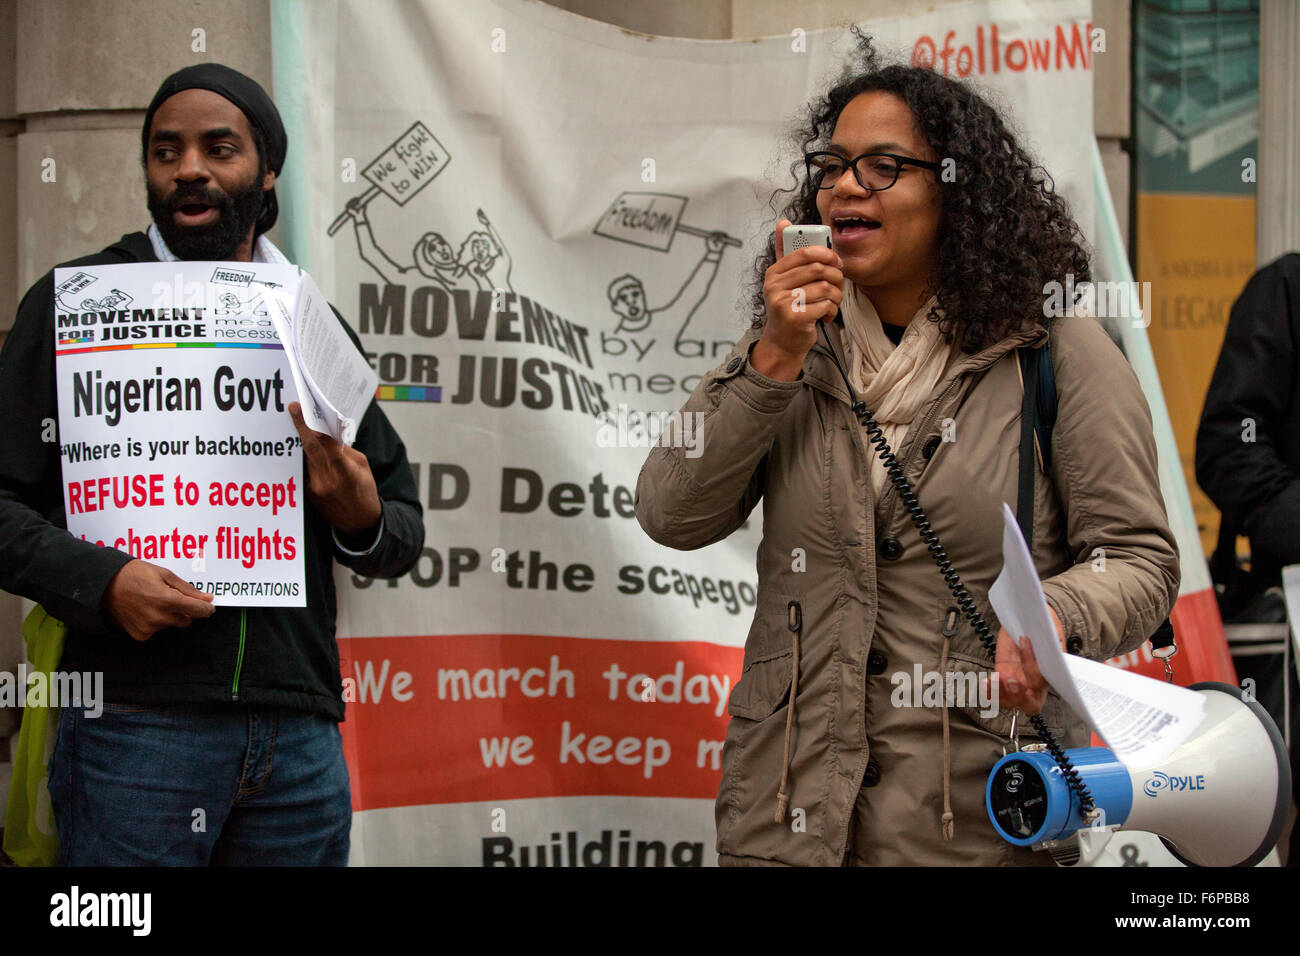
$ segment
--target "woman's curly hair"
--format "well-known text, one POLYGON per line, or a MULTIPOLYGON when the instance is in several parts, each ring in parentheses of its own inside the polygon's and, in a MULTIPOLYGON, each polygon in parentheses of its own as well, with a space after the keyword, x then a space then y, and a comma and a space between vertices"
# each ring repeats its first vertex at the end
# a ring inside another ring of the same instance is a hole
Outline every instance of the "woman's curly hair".
MULTIPOLYGON (((956 182, 940 182, 940 217, 935 264, 927 285, 938 301, 928 315, 964 352, 978 352, 1017 330, 1043 321, 1044 285, 1072 273, 1076 284, 1091 280, 1090 268, 1082 234, 1046 171, 1032 161, 994 108, 966 85, 925 67, 882 65, 870 38, 854 27, 861 67, 841 75, 840 81, 824 96, 809 104, 806 122, 795 131, 804 152, 826 148, 842 109, 859 94, 877 90, 895 95, 909 107, 926 142, 956 175, 956 182)), ((801 157, 789 167, 797 186, 774 191, 770 204, 774 210, 781 194, 794 194, 777 216, 798 223, 820 223, 815 187, 809 182, 801 157)), ((769 245, 754 263, 753 325, 760 328, 767 319, 762 280, 776 253, 769 245)))

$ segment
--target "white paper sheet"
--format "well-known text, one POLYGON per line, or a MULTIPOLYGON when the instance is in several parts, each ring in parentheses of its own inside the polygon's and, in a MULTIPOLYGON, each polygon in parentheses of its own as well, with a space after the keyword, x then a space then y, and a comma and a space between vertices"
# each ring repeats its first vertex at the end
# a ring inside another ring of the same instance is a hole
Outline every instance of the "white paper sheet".
POLYGON ((302 403, 304 420, 313 430, 328 434, 347 445, 353 444, 359 423, 375 393, 378 382, 377 375, 357 350, 321 292, 309 275, 302 271, 294 297, 280 296, 272 315, 282 341, 293 344, 286 353, 298 393, 304 397, 302 403))
POLYGON ((1165 758, 1193 734, 1204 714, 1204 699, 1197 692, 1062 652, 1033 563, 1012 510, 1004 503, 1003 570, 988 592, 990 602, 1004 629, 1015 638, 1028 637, 1042 676, 1065 701, 1100 736, 1121 761, 1130 766, 1147 765, 1165 758))

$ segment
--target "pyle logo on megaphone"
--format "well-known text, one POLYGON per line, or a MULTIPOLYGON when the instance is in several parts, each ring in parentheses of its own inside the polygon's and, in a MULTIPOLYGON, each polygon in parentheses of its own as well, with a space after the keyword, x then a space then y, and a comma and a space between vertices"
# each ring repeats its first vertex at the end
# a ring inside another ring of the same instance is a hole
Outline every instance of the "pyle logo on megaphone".
POLYGON ((1021 784, 1024 782, 1024 776, 1017 770, 1013 768, 1009 774, 1009 778, 1005 787, 1006 792, 1011 793, 1018 793, 1021 784))
POLYGON ((1192 776, 1171 776, 1159 771, 1152 771, 1152 777, 1145 782, 1143 789, 1147 796, 1154 798, 1162 791, 1169 792, 1179 792, 1205 789, 1205 778, 1203 774, 1192 776))

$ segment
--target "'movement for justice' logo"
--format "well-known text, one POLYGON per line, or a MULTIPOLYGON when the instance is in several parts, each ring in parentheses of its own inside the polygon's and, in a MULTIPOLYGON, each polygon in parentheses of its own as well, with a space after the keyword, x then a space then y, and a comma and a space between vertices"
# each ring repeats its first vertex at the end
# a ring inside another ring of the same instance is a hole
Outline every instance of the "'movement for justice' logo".
POLYGON ((409 253, 372 226, 369 205, 381 197, 402 208, 449 167, 451 155, 424 123, 416 122, 360 172, 369 186, 349 201, 327 231, 331 237, 350 221, 359 256, 383 283, 360 283, 358 308, 361 335, 402 337, 408 333, 431 340, 458 340, 467 351, 452 355, 444 344, 438 351, 377 350, 366 354, 380 381, 376 396, 379 401, 479 404, 498 409, 516 406, 537 411, 558 409, 598 418, 609 410, 603 386, 597 379, 586 327, 559 315, 515 289, 514 260, 505 238, 482 207, 462 240, 455 240, 464 227, 448 220, 435 203, 411 214, 435 216, 409 253), (500 354, 489 342, 538 346, 543 355, 500 354))

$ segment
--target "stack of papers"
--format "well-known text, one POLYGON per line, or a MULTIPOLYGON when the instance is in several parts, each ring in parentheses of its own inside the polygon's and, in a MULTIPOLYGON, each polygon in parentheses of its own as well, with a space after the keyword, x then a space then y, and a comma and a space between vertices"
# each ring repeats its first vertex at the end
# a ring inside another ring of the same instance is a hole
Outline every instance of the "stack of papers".
POLYGON ((375 393, 378 382, 377 376, 356 348, 325 298, 309 275, 303 271, 295 295, 272 291, 269 297, 276 307, 268 310, 284 349, 301 402, 305 422, 313 430, 327 434, 349 446, 354 442, 357 428, 375 393))
POLYGON ((1042 676, 1063 699, 1097 733, 1126 765, 1148 765, 1165 758, 1193 734, 1204 715, 1205 699, 1196 692, 1098 662, 1063 653, 1030 554, 1011 509, 1004 503, 1003 570, 989 591, 989 600, 1003 627, 1013 639, 1028 638, 1042 676))

